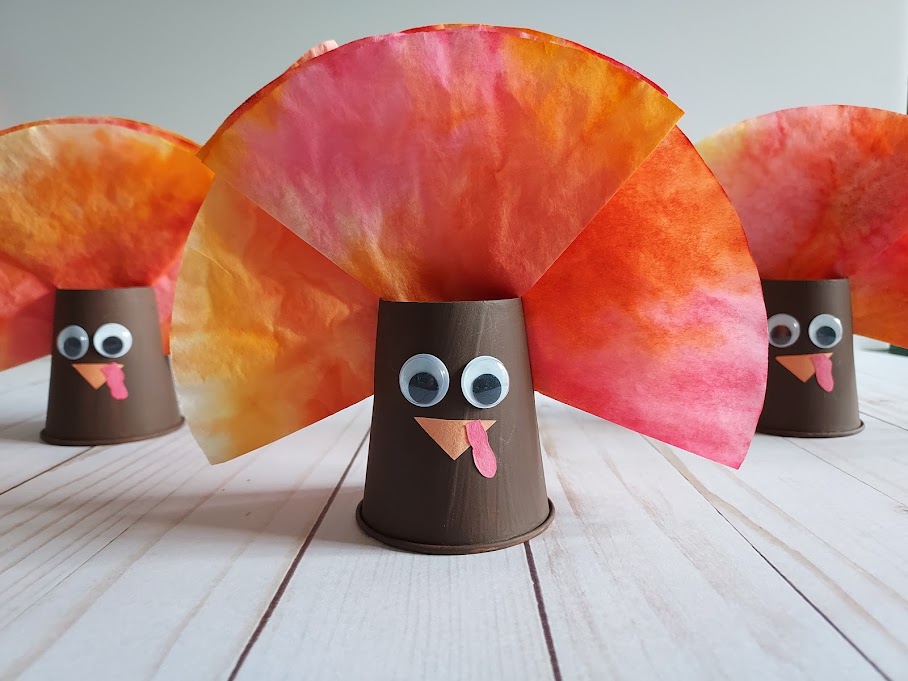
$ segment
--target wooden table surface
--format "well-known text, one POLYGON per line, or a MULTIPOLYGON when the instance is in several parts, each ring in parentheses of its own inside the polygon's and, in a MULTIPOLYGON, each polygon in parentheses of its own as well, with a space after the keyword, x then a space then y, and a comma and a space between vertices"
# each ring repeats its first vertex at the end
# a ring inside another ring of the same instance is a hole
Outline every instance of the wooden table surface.
POLYGON ((856 359, 865 432, 845 439, 805 440, 758 436, 741 471, 731 471, 541 397, 538 403, 549 493, 558 512, 550 530, 527 544, 494 553, 451 557, 413 555, 384 548, 359 532, 353 514, 363 486, 370 407, 368 400, 259 452, 219 466, 209 466, 186 429, 165 438, 112 447, 62 448, 38 443, 46 402, 47 360, 0 373, 0 679, 243 679, 466 679, 848 679, 908 679, 908 358, 886 354, 881 344, 862 340, 856 359))

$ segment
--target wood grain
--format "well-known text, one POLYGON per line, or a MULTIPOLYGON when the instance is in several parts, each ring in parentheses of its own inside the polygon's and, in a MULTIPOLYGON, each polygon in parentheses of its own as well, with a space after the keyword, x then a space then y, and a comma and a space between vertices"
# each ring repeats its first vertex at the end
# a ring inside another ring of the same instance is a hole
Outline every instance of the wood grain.
POLYGON ((433 556, 410 554, 383 547, 365 536, 356 525, 353 512, 362 495, 366 457, 360 455, 270 618, 236 678, 243 681, 266 679, 361 679, 380 680, 516 679, 552 679, 552 673, 523 546, 470 556, 433 556))
POLYGON ((888 345, 862 338, 858 345, 861 349, 855 353, 855 362, 861 411, 898 427, 908 430, 908 356, 895 355, 887 351, 888 345))
MULTIPOLYGON (((706 465, 693 456, 653 441, 653 446, 799 591, 878 668, 892 679, 908 679, 908 508, 785 439, 759 435, 743 468, 738 473, 706 465)), ((873 422, 867 428, 873 434, 873 422)))
POLYGON ((2 371, 0 371, 4 388, 10 390, 29 385, 35 385, 44 386, 45 392, 48 384, 50 368, 50 357, 46 356, 2 371))
POLYGON ((906 430, 881 420, 865 412, 862 417, 866 427, 862 432, 850 437, 821 439, 788 439, 789 443, 822 460, 908 508, 908 434, 906 430))
MULTIPOLYGON (((740 534, 639 435, 551 401, 540 401, 540 425, 549 464, 549 492, 559 513, 550 531, 532 542, 555 644, 565 679, 880 679, 879 674, 741 538, 740 534)), ((702 459, 704 466, 724 474, 731 470, 702 459)))
MULTIPOLYGON (((908 430, 908 404, 905 399, 908 389, 903 387, 899 389, 894 377, 883 378, 862 372, 858 374, 858 386, 862 413, 868 414, 885 421, 904 430, 908 430)), ((908 386, 908 377, 906 377, 902 386, 908 386)), ((908 362, 908 358, 901 356, 900 361, 908 362)))
POLYGON ((352 515, 361 495, 370 402, 356 406, 245 458, 210 468, 185 429, 160 440, 88 449, 50 447, 37 441, 46 401, 46 359, 0 374, 0 679, 404 679, 903 679, 908 679, 908 360, 881 351, 879 344, 863 340, 855 357, 865 432, 851 438, 803 441, 759 436, 741 472, 731 471, 542 398, 539 402, 549 489, 558 513, 551 529, 529 545, 471 557, 416 556, 382 547, 359 532, 352 515))
POLYGON ((864 431, 854 436, 839 438, 817 439, 789 438, 788 443, 815 456, 900 503, 908 505, 908 397, 908 358, 887 353, 888 345, 865 338, 858 338, 856 344, 855 361, 862 418, 866 426, 864 431))
POLYGON ((0 496, 0 517, 7 522, 2 578, 7 589, 0 632, 0 678, 47 679, 226 678, 329 494, 363 439, 368 426, 368 405, 361 404, 250 456, 214 467, 209 466, 185 429, 167 438, 96 450, 0 496))
POLYGON ((50 447, 40 441, 39 434, 44 425, 47 399, 47 388, 50 368, 48 358, 43 358, 0 373, 0 449, 0 494, 31 478, 88 450, 86 447, 50 447))

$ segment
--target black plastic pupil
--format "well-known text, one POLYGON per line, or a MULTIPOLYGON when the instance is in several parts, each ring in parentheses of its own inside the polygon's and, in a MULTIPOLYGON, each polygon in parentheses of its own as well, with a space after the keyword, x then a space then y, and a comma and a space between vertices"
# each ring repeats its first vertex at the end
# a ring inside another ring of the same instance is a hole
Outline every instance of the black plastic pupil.
POLYGON ((63 347, 64 354, 69 357, 73 357, 79 355, 82 351, 83 347, 80 339, 76 337, 69 337, 64 340, 63 347))
POLYGON ((771 330, 770 334, 773 341, 781 345, 784 345, 790 342, 792 337, 792 331, 787 326, 781 325, 777 325, 771 330))
POLYGON ((829 326, 822 326, 817 330, 816 335, 818 342, 824 346, 833 344, 836 340, 836 330, 829 326))
POLYGON ((499 399, 502 391, 502 385, 500 380, 495 376, 491 374, 483 374, 474 379, 472 385, 472 389, 474 397, 478 402, 484 405, 492 405, 499 399))
POLYGON ((411 377, 409 381, 409 387, 410 397, 418 404, 429 404, 437 397, 439 390, 439 386, 438 381, 435 376, 427 372, 418 372, 411 377))
POLYGON ((123 346, 123 342, 119 337, 113 336, 105 338, 102 342, 102 347, 107 354, 116 354, 122 351, 123 346))

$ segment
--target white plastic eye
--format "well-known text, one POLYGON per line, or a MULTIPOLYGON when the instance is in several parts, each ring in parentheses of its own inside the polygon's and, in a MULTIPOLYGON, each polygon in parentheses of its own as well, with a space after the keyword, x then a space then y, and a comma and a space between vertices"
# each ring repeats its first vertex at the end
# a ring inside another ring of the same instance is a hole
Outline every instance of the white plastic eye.
POLYGON ((445 396, 449 387, 449 373, 444 363, 438 358, 430 354, 418 354, 411 357, 405 362, 400 371, 399 378, 400 389, 404 397, 411 403, 420 407, 430 407, 440 402, 445 396))
POLYGON ((791 315, 784 313, 779 313, 771 316, 768 320, 769 343, 778 348, 784 348, 789 347, 797 341, 800 335, 800 326, 798 321, 791 315))
POLYGON ((464 396, 470 404, 478 408, 490 408, 498 405, 505 399, 509 390, 509 375, 501 361, 491 356, 479 356, 469 362, 463 372, 461 380, 461 388, 464 396))
POLYGON ((103 356, 109 358, 118 358, 123 356, 131 349, 133 340, 131 332, 123 325, 116 323, 108 323, 103 325, 94 333, 93 344, 96 351, 103 356))
POLYGON ((836 317, 826 313, 816 316, 811 322, 808 329, 808 333, 811 340, 817 347, 827 349, 835 346, 842 340, 843 334, 843 327, 841 321, 836 317))
POLYGON ((77 360, 83 357, 87 352, 89 348, 89 337, 86 331, 81 327, 77 325, 71 325, 66 327, 58 334, 56 343, 58 351, 65 357, 70 360, 77 360))

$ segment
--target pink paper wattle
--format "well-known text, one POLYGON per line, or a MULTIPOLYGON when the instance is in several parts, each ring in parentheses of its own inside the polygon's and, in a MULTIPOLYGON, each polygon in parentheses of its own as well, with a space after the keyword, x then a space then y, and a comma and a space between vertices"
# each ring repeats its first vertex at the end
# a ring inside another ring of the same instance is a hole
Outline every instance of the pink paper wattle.
POLYGON ((828 356, 820 354, 811 355, 811 360, 815 369, 817 382, 824 391, 831 392, 834 387, 834 380, 832 374, 832 365, 831 360, 828 356))
POLYGON ((125 383, 125 378, 123 370, 119 364, 111 362, 100 368, 106 379, 112 399, 121 400, 128 398, 128 392, 125 383))
POLYGON ((477 469, 484 477, 489 478, 494 477, 497 471, 497 461, 494 452, 489 443, 487 433, 480 419, 469 423, 465 426, 466 430, 467 438, 472 448, 473 454, 473 460, 477 469))

